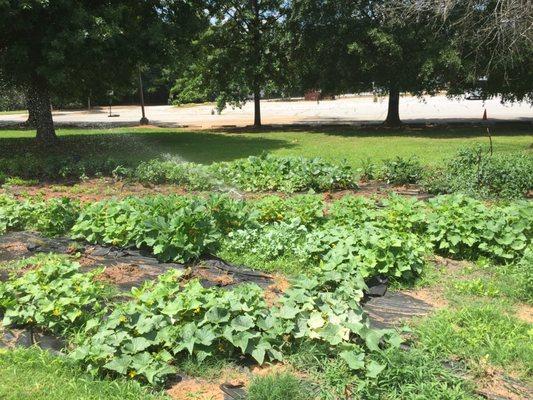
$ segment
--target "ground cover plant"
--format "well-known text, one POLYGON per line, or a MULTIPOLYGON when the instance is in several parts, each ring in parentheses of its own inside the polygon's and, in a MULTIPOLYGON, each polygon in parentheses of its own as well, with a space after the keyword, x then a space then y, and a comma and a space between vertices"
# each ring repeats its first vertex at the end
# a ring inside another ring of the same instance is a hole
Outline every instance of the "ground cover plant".
POLYGON ((531 345, 531 325, 508 314, 505 310, 496 305, 477 301, 457 309, 441 310, 418 326, 416 331, 421 343, 425 350, 441 357, 448 355, 453 355, 466 360, 471 363, 471 368, 475 371, 482 368, 483 363, 500 367, 504 367, 506 371, 512 372, 531 381, 533 368, 532 362, 533 356, 533 349, 531 345))
POLYGON ((103 315, 105 299, 109 293, 105 286, 94 279, 98 272, 86 273, 80 273, 80 265, 69 261, 62 257, 51 256, 43 260, 38 260, 38 264, 30 264, 25 268, 35 268, 18 277, 16 270, 12 279, 0 284, 0 309, 3 315, 2 325, 7 326, 22 326, 37 327, 51 332, 63 334, 71 333, 84 326, 92 316, 103 315))
MULTIPOLYGON (((14 275, 0 287, 0 307, 5 315, 5 326, 27 325, 64 334, 75 348, 72 356, 93 375, 130 378, 160 386, 181 365, 179 361, 189 357, 197 364, 211 359, 247 359, 260 364, 280 360, 288 362, 302 355, 304 347, 321 349, 325 359, 312 373, 313 381, 328 382, 330 393, 340 393, 348 387, 367 394, 377 390, 393 399, 408 396, 467 399, 472 394, 467 384, 440 370, 438 364, 444 359, 424 346, 446 349, 445 340, 453 338, 455 344, 440 353, 453 357, 453 348, 468 340, 464 331, 449 337, 432 333, 448 325, 473 323, 477 320, 490 321, 490 310, 463 318, 455 312, 438 315, 417 331, 423 347, 411 357, 389 352, 400 345, 400 337, 391 331, 372 329, 360 306, 367 280, 378 275, 407 285, 427 268, 427 258, 432 252, 491 265, 495 274, 527 274, 531 243, 532 209, 530 203, 522 201, 489 204, 463 195, 442 196, 427 202, 395 196, 373 199, 351 196, 325 201, 323 196, 307 194, 283 198, 274 196, 245 200, 222 195, 203 196, 160 196, 106 201, 76 205, 72 212, 43 200, 18 202, 7 196, 0 197, 0 217, 5 230, 36 229, 51 235, 61 233, 94 243, 144 249, 167 261, 192 262, 210 252, 232 261, 246 257, 260 267, 291 262, 290 286, 273 304, 266 301, 257 285, 242 285, 233 290, 205 287, 174 272, 135 290, 120 303, 107 303, 105 289, 93 284, 95 273, 83 274, 73 262, 54 258, 21 276, 14 275), (398 384, 415 376, 426 376, 414 385, 398 384), (43 216, 54 215, 53 223, 35 224, 43 216), (438 374, 438 378, 430 379, 422 372, 425 368, 438 374), (413 367, 402 372, 396 367, 403 362, 413 367), (386 386, 376 389, 376 379, 386 386), (62 219, 75 222, 63 225, 62 219), (61 210, 50 214, 47 209, 61 210)), ((480 328, 475 355, 487 336, 504 347, 514 320, 498 322, 504 337, 480 328)), ((527 299, 528 280, 511 289, 517 299, 527 299)), ((527 336, 528 324, 517 326, 517 342, 527 336)), ((499 365, 510 365, 510 359, 497 354, 490 360, 499 365)), ((462 291, 476 292, 475 283, 462 291)), ((484 297, 489 286, 479 289, 484 297)), ((328 398, 324 392, 317 397, 328 398)))

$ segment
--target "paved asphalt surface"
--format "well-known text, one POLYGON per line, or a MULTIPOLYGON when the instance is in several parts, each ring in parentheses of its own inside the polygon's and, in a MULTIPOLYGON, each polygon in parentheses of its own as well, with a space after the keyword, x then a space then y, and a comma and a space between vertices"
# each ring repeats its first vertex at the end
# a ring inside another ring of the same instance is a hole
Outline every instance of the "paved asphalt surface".
MULTIPOLYGON (((357 96, 317 102, 297 100, 289 101, 261 101, 263 124, 355 124, 380 123, 385 119, 387 111, 387 98, 380 98, 376 101, 370 96, 357 96)), ((477 122, 481 121, 485 108, 490 121, 528 121, 533 123, 533 106, 526 103, 502 104, 498 98, 485 101, 460 99, 455 101, 442 96, 418 98, 404 95, 400 102, 400 115, 403 123, 436 123, 477 122)), ((213 105, 204 105, 177 107, 171 106, 146 106, 146 114, 152 125, 197 128, 213 128, 251 125, 253 121, 253 103, 249 102, 242 108, 228 108, 218 115, 213 105)), ((109 109, 104 107, 91 110, 65 111, 54 111, 54 119, 57 125, 98 126, 122 126, 137 125, 141 115, 140 106, 117 106, 112 109, 113 117, 108 117, 109 109)), ((0 125, 24 122, 27 118, 27 114, 2 114, 0 118, 0 125)))

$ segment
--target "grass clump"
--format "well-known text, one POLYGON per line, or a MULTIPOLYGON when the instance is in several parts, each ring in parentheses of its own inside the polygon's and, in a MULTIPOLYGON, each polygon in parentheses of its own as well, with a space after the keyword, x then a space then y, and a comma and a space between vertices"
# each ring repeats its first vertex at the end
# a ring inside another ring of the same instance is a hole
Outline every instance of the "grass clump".
POLYGON ((400 400, 407 399, 456 400, 479 399, 474 394, 474 389, 472 383, 460 377, 460 372, 445 367, 444 359, 428 352, 421 348, 414 347, 407 351, 399 349, 391 349, 380 352, 373 355, 376 365, 386 366, 377 374, 354 374, 342 359, 333 357, 328 353, 327 349, 309 345, 301 348, 291 357, 290 361, 293 367, 305 374, 314 387, 313 393, 317 398, 329 400, 348 398, 371 400, 400 400))
POLYGON ((504 310, 491 304, 472 304, 457 310, 442 310, 419 325, 416 330, 420 339, 421 345, 429 352, 435 355, 446 356, 457 356, 468 361, 471 367, 475 368, 483 361, 493 365, 502 367, 508 372, 517 372, 522 376, 531 378, 531 374, 533 370, 533 346, 531 346, 533 331, 531 325, 507 314, 504 310))
POLYGON ((301 381, 293 375, 288 373, 279 373, 261 377, 257 377, 250 383, 247 400, 285 400, 289 399, 294 400, 306 400, 310 398, 310 394, 301 381))
POLYGON ((0 351, 0 398, 4 400, 65 400, 69 399, 84 400, 163 400, 168 398, 162 395, 151 394, 141 387, 138 382, 119 379, 112 381, 94 379, 81 371, 77 366, 66 358, 59 358, 35 348, 29 349, 19 349, 11 351, 0 351))
POLYGON ((359 383, 357 391, 360 399, 379 399, 394 400, 411 399, 456 400, 479 399, 474 393, 473 385, 469 382, 459 378, 455 371, 445 368, 441 360, 434 356, 417 348, 406 351, 397 349, 384 352, 380 355, 380 361, 388 365, 376 379, 367 379, 359 383))

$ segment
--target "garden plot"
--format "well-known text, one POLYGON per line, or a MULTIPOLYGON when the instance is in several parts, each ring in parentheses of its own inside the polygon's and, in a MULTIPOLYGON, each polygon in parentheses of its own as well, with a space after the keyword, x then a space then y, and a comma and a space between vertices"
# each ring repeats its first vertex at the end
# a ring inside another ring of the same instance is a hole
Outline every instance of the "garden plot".
MULTIPOLYGON (((339 198, 313 194, 237 199, 223 194, 131 197, 86 203, 63 199, 18 199, 8 196, 0 197, 0 215, 2 274, 0 305, 8 341, 22 343, 46 337, 62 339, 68 359, 95 379, 134 380, 151 391, 171 386, 169 393, 178 398, 180 390, 195 390, 201 385, 218 388, 234 372, 253 394, 256 387, 284 382, 310 398, 476 398, 487 385, 474 387, 489 376, 509 377, 527 385, 531 379, 533 349, 523 343, 531 343, 531 323, 516 318, 516 310, 531 303, 532 207, 527 200, 490 204, 462 195, 438 196, 427 201, 394 195, 374 199, 349 195, 339 198), (258 378, 268 367, 275 377, 258 378), (431 291, 445 299, 439 304, 431 297, 431 291), (454 360, 453 369, 444 366, 454 360), (410 333, 401 329, 407 323, 410 333)), ((299 184, 298 175, 279 185, 299 184)))

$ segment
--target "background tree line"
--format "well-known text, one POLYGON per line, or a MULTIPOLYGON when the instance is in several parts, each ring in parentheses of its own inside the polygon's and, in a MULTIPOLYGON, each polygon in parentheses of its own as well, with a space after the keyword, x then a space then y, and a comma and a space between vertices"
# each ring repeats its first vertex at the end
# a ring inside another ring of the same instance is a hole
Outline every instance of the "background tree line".
POLYGON ((18 106, 22 97, 30 113, 30 123, 37 129, 37 138, 47 144, 56 140, 50 106, 81 105, 91 100, 94 104, 107 104, 109 90, 114 90, 116 102, 134 102, 138 87, 138 74, 142 73, 150 102, 190 102, 215 101, 220 111, 229 104, 238 106, 251 99, 255 104, 254 125, 261 126, 260 99, 265 96, 274 97, 301 95, 308 90, 334 94, 374 91, 389 95, 389 110, 386 123, 392 125, 400 124, 399 106, 400 93, 423 94, 446 90, 451 95, 459 95, 469 90, 481 90, 486 97, 500 95, 507 100, 533 100, 533 6, 531 0, 444 0, 439 2, 422 0, 145 0, 134 2, 114 0, 97 1, 79 0, 0 0, 0 107, 12 100, 9 107, 18 106))

